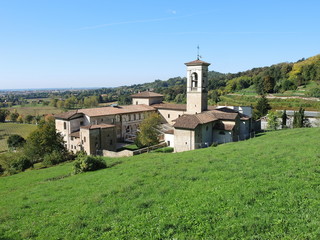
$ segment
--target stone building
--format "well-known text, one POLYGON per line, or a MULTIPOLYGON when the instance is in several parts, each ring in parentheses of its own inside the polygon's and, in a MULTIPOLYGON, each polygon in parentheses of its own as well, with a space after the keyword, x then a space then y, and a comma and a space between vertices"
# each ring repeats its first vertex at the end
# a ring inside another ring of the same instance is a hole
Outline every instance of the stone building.
POLYGON ((77 110, 55 115, 56 123, 56 129, 63 135, 66 146, 69 150, 75 152, 80 150, 84 150, 89 154, 100 154, 104 150, 110 150, 115 151, 118 143, 125 141, 134 141, 140 124, 147 114, 153 112, 158 112, 162 118, 162 137, 168 146, 174 147, 175 152, 187 151, 199 148, 207 147, 215 143, 224 143, 242 140, 249 138, 252 130, 252 111, 251 107, 235 107, 231 106, 219 107, 208 106, 207 96, 208 94, 208 67, 210 64, 198 59, 194 61, 186 63, 187 69, 187 104, 173 104, 163 102, 163 95, 152 92, 143 92, 132 95, 132 105, 83 109, 77 110))

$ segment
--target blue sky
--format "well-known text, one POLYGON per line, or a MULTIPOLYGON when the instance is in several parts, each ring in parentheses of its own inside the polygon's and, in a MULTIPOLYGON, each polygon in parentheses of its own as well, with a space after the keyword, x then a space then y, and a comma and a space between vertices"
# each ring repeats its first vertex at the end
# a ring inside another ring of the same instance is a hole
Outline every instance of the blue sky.
POLYGON ((166 80, 171 77, 185 76, 185 62, 196 60, 198 44, 203 60, 212 63, 209 69, 225 73, 243 71, 256 67, 267 66, 281 62, 290 62, 309 57, 320 53, 320 0, 205 0, 197 1, 183 0, 133 1, 63 0, 0 0, 0 89, 29 88, 112 87, 153 81, 157 79, 166 80))

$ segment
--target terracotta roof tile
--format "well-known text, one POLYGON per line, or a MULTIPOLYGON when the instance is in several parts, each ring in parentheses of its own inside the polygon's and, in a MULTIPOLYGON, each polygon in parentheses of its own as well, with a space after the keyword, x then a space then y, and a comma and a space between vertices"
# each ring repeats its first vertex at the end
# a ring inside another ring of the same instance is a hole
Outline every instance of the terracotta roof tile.
POLYGON ((235 126, 235 124, 230 124, 221 122, 217 122, 215 126, 213 127, 216 129, 221 130, 232 131, 235 126))
POLYGON ((211 64, 206 62, 205 62, 201 60, 197 59, 197 60, 185 63, 185 65, 190 66, 194 66, 203 65, 208 66, 211 64))
POLYGON ((113 115, 120 114, 136 113, 139 112, 153 111, 156 109, 152 107, 147 105, 141 104, 138 105, 132 105, 113 107, 104 107, 100 108, 82 109, 78 111, 90 117, 101 116, 113 115))
MULTIPOLYGON (((163 109, 174 110, 187 111, 187 106, 186 104, 182 104, 166 103, 158 103, 160 104, 156 104, 150 105, 153 107, 157 109, 163 109)), ((208 110, 214 110, 217 109, 213 106, 208 106, 208 110)))
POLYGON ((216 117, 209 112, 203 112, 205 113, 195 114, 191 114, 193 115, 187 114, 183 115, 177 119, 176 118, 175 123, 173 126, 175 128, 191 129, 195 129, 199 124, 203 124, 211 122, 218 120, 216 117))
POLYGON ((57 119, 62 119, 67 120, 71 119, 75 117, 81 116, 83 114, 77 110, 73 111, 70 111, 58 114, 56 114, 53 116, 57 119))
POLYGON ((161 104, 156 104, 150 105, 153 107, 157 109, 162 109, 175 110, 186 111, 186 104, 180 104, 164 103, 159 103, 161 104))
POLYGON ((216 109, 209 112, 214 115, 217 118, 221 120, 235 120, 239 114, 239 113, 233 110, 229 109, 216 109))
POLYGON ((162 96, 164 95, 160 94, 154 92, 144 91, 146 92, 142 92, 135 94, 131 95, 132 98, 147 98, 160 97, 164 97, 162 96))
POLYGON ((163 133, 168 134, 174 134, 174 130, 172 129, 169 130, 163 133))
POLYGON ((75 131, 77 132, 73 132, 69 135, 73 137, 80 138, 80 131, 75 131))
POLYGON ((100 124, 96 125, 91 125, 81 126, 81 129, 97 129, 102 128, 100 129, 105 128, 111 128, 115 127, 115 125, 107 124, 100 124))

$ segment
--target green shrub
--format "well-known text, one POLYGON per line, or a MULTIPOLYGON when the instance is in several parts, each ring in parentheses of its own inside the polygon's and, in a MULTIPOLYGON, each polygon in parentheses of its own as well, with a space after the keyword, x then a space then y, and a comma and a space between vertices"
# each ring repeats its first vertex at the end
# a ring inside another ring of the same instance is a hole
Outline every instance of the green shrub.
POLYGON ((320 87, 313 87, 315 88, 311 88, 307 93, 307 96, 314 97, 318 97, 316 98, 320 97, 320 87))
POLYGON ((165 148, 161 148, 154 150, 154 152, 163 153, 172 153, 174 150, 174 148, 170 147, 163 147, 165 148))
POLYGON ((58 151, 55 150, 51 153, 47 154, 44 156, 43 165, 47 167, 50 166, 55 165, 57 164, 68 160, 68 154, 58 151))
POLYGON ((211 147, 217 147, 218 146, 218 142, 213 142, 211 145, 211 147))
POLYGON ((106 162, 102 159, 104 158, 98 157, 81 155, 77 157, 74 163, 73 169, 73 173, 76 174, 89 171, 93 171, 105 168, 107 167, 106 162))
POLYGON ((33 164, 31 160, 27 157, 23 155, 19 155, 21 156, 17 156, 15 159, 14 158, 10 164, 10 169, 15 171, 16 172, 20 172, 25 170, 33 166, 33 164))
POLYGON ((12 136, 11 134, 7 140, 8 148, 13 149, 15 149, 23 146, 26 141, 23 137, 17 134, 13 134, 12 136))

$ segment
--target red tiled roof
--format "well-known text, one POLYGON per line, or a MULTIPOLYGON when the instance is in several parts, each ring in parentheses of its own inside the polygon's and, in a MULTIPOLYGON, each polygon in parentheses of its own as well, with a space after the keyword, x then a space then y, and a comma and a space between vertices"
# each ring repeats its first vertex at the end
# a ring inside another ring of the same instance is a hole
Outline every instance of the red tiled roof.
POLYGON ((235 124, 230 124, 221 122, 217 122, 215 126, 214 127, 215 129, 228 131, 232 131, 235 126, 235 124))
POLYGON ((165 103, 162 103, 158 104, 154 104, 151 106, 157 109, 164 109, 173 110, 186 111, 186 104, 179 104, 165 103))
POLYGON ((197 60, 185 63, 186 66, 196 66, 201 65, 208 66, 211 64, 206 62, 205 62, 201 60, 197 59, 197 60))
POLYGON ((80 138, 80 131, 75 131, 77 132, 73 132, 69 135, 73 137, 80 138))
POLYGON ((100 108, 82 109, 78 111, 90 117, 103 116, 120 114, 124 114, 142 112, 151 111, 155 111, 155 108, 152 107, 147 105, 141 104, 137 105, 132 105, 113 107, 104 107, 100 108))
POLYGON ((218 119, 223 120, 235 120, 239 114, 239 113, 233 110, 229 109, 225 108, 227 109, 217 109, 209 111, 212 114, 218 119))
POLYGON ((169 130, 163 133, 168 134, 174 134, 174 130, 172 129, 169 130))
MULTIPOLYGON (((174 110, 187 111, 187 105, 185 104, 181 104, 165 103, 158 103, 160 104, 156 104, 150 105, 153 107, 157 109, 163 109, 174 110)), ((208 110, 213 110, 216 108, 213 106, 208 106, 208 110)))
POLYGON ((193 115, 187 114, 183 115, 177 119, 176 118, 175 123, 173 126, 175 128, 191 129, 195 129, 199 124, 203 124, 211 122, 218 120, 214 115, 210 114, 210 112, 203 112, 205 113, 195 114, 191 114, 193 115))
POLYGON ((160 94, 154 92, 144 91, 146 92, 142 92, 135 94, 131 95, 132 98, 149 98, 160 97, 164 97, 162 96, 164 95, 160 94))
POLYGON ((100 124, 96 125, 93 125, 81 126, 82 129, 97 129, 102 128, 100 129, 105 128, 111 128, 115 127, 115 125, 107 124, 100 124))
POLYGON ((77 111, 70 111, 58 114, 56 114, 53 116, 57 119, 69 120, 73 118, 82 116, 82 113, 80 111, 76 110, 77 111))

